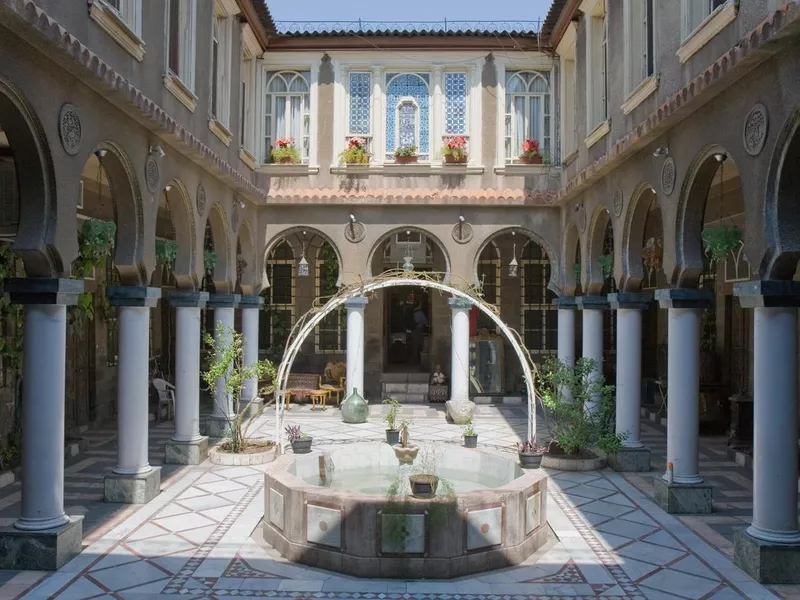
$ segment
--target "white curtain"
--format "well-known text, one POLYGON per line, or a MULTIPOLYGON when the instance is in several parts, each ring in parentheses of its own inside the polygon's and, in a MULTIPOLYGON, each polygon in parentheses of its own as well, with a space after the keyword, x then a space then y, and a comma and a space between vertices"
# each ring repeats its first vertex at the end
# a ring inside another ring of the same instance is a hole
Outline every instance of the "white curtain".
POLYGON ((514 131, 515 135, 514 144, 514 151, 518 157, 522 152, 522 145, 526 138, 527 131, 525 113, 525 102, 526 98, 523 96, 515 96, 513 100, 514 106, 514 131))
POLYGON ((302 147, 303 140, 302 123, 302 96, 290 96, 291 108, 290 123, 289 125, 290 129, 289 135, 294 138, 296 147, 302 147))
POLYGON ((273 140, 273 144, 279 138, 286 136, 286 97, 282 96, 274 96, 274 130, 275 134, 273 140))
POLYGON ((542 113, 542 97, 529 97, 530 105, 529 103, 530 109, 527 116, 528 124, 528 128, 530 139, 538 140, 540 147, 540 152, 543 151, 544 144, 543 133, 541 125, 540 117, 542 113))

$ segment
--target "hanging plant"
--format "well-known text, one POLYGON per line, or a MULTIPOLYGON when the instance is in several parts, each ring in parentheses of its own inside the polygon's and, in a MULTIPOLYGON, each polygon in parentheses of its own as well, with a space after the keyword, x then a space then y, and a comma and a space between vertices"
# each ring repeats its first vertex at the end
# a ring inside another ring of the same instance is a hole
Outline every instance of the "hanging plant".
POLYGON ((105 264, 105 258, 110 257, 115 243, 116 227, 114 222, 95 219, 90 219, 83 222, 82 228, 78 233, 79 255, 73 262, 73 274, 79 278, 91 277, 95 268, 102 268, 105 264))
POLYGON ((581 266, 580 262, 576 262, 573 266, 573 275, 576 282, 579 282, 581 278, 581 266))
POLYGON ((644 248, 642 250, 642 260, 649 273, 657 272, 661 269, 663 254, 663 243, 661 238, 655 238, 651 237, 647 241, 644 248))
POLYGON ((157 263, 160 264, 172 265, 176 261, 178 250, 178 242, 171 240, 160 240, 156 240, 156 255, 157 263))
POLYGON ((703 242, 705 253, 714 261, 726 260, 728 253, 732 253, 740 244, 742 240, 741 229, 737 226, 725 226, 721 225, 714 227, 708 227, 702 230, 701 237, 703 242))
POLYGON ((613 255, 603 255, 597 259, 601 269, 604 278, 610 277, 613 271, 613 255))
POLYGON ((217 253, 213 251, 206 250, 204 253, 204 264, 206 272, 211 272, 215 269, 217 262, 217 253))

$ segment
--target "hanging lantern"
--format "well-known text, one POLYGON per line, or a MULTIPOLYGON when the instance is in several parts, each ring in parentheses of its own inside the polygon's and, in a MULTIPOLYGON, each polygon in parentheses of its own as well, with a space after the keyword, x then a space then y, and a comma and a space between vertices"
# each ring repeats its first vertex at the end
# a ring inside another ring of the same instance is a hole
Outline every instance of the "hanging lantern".
POLYGON ((306 233, 304 230, 302 233, 303 237, 302 244, 302 253, 301 258, 297 266, 297 273, 298 277, 306 277, 310 275, 309 263, 307 262, 305 254, 306 250, 306 246, 305 237, 306 233))
MULTIPOLYGON (((512 259, 508 266, 508 273, 509 277, 514 278, 518 277, 518 262, 516 258, 516 245, 514 241, 513 246, 512 255, 512 259)), ((512 238, 514 239, 515 232, 511 231, 512 238)))

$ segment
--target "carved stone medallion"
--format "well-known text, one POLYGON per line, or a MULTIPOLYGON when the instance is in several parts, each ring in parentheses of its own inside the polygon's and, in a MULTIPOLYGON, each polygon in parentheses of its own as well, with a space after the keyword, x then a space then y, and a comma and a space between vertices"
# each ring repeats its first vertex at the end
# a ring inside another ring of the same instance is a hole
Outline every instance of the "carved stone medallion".
POLYGON ((472 226, 468 223, 464 222, 459 222, 453 227, 452 236, 455 241, 460 244, 465 244, 469 242, 473 239, 474 233, 472 226))
POLYGON ((59 134, 63 148, 67 154, 74 156, 79 152, 82 136, 82 127, 79 114, 73 105, 67 103, 61 106, 59 117, 59 134))
POLYGON ((674 190, 675 185, 676 171, 674 159, 670 156, 663 162, 661 174, 661 181, 662 189, 665 195, 669 196, 674 190))
POLYGON ((196 205, 198 213, 201 217, 205 215, 206 205, 206 192, 204 187, 202 183, 200 183, 197 188, 196 201, 196 205))
POLYGON ((620 217, 623 209, 623 193, 621 189, 619 189, 614 193, 613 204, 613 208, 615 217, 620 217))
POLYGON ((765 144, 768 133, 768 115, 766 107, 762 103, 757 103, 752 108, 744 121, 743 130, 743 141, 745 149, 749 155, 756 156, 761 152, 765 144))
POLYGON ((158 164, 156 160, 153 156, 148 156, 145 163, 145 180, 147 188, 152 195, 157 191, 160 176, 160 172, 158 164))
POLYGON ((357 221, 346 224, 345 226, 345 238, 352 243, 359 243, 365 238, 366 230, 365 226, 362 222, 357 221))

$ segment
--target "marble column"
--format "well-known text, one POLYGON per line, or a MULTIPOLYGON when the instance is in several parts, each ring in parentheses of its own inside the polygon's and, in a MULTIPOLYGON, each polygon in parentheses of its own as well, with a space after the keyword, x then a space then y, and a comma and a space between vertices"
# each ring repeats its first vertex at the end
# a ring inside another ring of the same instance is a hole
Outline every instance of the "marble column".
MULTIPOLYGON (((589 382, 594 383, 602 377, 604 360, 603 349, 603 323, 604 312, 608 307, 608 302, 606 296, 596 296, 587 295, 576 297, 576 303, 582 314, 583 335, 582 340, 582 358, 594 360, 595 367, 589 376, 589 382)), ((586 411, 595 412, 600 396, 594 395, 587 404, 586 411)))
POLYGON ((451 419, 458 424, 463 424, 472 418, 474 410, 474 403, 469 400, 469 371, 470 367, 469 354, 470 320, 470 313, 473 303, 469 300, 458 298, 450 298, 448 302, 452 312, 451 343, 450 399, 446 404, 447 411, 451 419))
POLYGON ((24 304, 23 371, 26 375, 22 391, 22 471, 20 516, 13 526, 0 527, 0 569, 43 570, 56 570, 81 551, 83 516, 69 517, 64 512, 64 463, 66 323, 67 306, 76 304, 78 295, 84 290, 82 279, 8 279, 4 285, 5 291, 10 293, 11 303, 24 304))
MULTIPOLYGON (((211 438, 224 438, 229 434, 231 421, 236 417, 236 409, 233 405, 230 395, 226 392, 224 380, 220 379, 217 383, 213 395, 213 410, 206 423, 206 434, 211 438)), ((235 294, 210 294, 206 307, 214 310, 214 339, 218 344, 226 342, 227 338, 226 332, 235 331, 235 309, 239 306, 240 296, 235 294)))
POLYGON ((558 309, 557 334, 557 354, 560 362, 571 367, 575 365, 575 311, 577 307, 575 296, 562 296, 555 299, 554 303, 558 309))
MULTIPOLYGON (((258 338, 259 334, 259 320, 264 302, 263 298, 259 296, 248 296, 242 295, 240 299, 241 319, 243 342, 243 365, 252 365, 258 362, 259 356, 258 338)), ((242 409, 247 408, 247 416, 254 416, 259 412, 263 404, 263 399, 259 398, 258 387, 258 377, 245 379, 242 392, 241 401, 242 409)))
POLYGON ((117 463, 112 474, 106 476, 104 482, 104 497, 107 502, 142 504, 148 502, 160 493, 160 467, 152 467, 149 463, 149 358, 150 309, 156 306, 161 295, 161 288, 126 286, 112 286, 107 292, 111 304, 118 307, 119 341, 119 355, 117 371, 117 446, 117 463))
POLYGON ((208 438, 200 434, 200 360, 201 338, 201 309, 205 308, 209 296, 207 292, 185 291, 177 291, 169 294, 168 299, 170 306, 175 308, 176 316, 175 369, 175 429, 172 439, 165 445, 166 464, 201 464, 208 455, 208 438))
POLYGON ((763 583, 800 583, 800 533, 797 514, 798 491, 797 486, 798 459, 797 308, 800 304, 800 283, 788 281, 756 281, 736 283, 733 289, 743 308, 754 310, 754 378, 753 513, 752 524, 745 530, 736 532, 734 543, 734 562, 745 571, 763 583))
POLYGON ((346 319, 346 387, 345 398, 349 397, 354 390, 358 390, 359 394, 364 395, 364 372, 365 350, 365 326, 364 313, 369 300, 365 297, 354 297, 345 302, 347 314, 346 319))
POLYGON ((654 500, 667 512, 675 514, 703 514, 712 512, 712 487, 704 483, 699 470, 700 320, 704 309, 711 307, 714 294, 709 290, 681 289, 656 289, 656 298, 661 308, 668 308, 667 439, 667 454, 668 468, 663 477, 654 479, 654 500), (669 463, 673 468, 670 474, 669 463))
POLYGON ((647 309, 652 299, 652 295, 637 293, 608 294, 609 306, 617 311, 616 400, 616 433, 623 436, 622 451, 608 456, 609 465, 615 470, 622 472, 650 472, 650 451, 640 442, 642 347, 642 312, 647 309))

